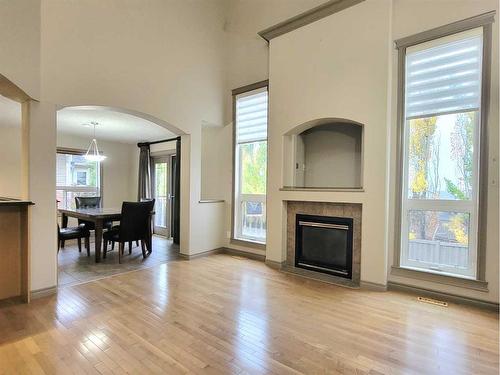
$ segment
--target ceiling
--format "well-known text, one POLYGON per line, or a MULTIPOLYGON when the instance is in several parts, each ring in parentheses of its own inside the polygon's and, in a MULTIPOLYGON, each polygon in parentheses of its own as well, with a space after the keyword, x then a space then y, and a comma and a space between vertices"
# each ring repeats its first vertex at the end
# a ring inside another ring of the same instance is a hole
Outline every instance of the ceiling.
POLYGON ((90 122, 96 122, 99 124, 96 128, 96 139, 103 140, 125 143, 135 143, 145 141, 152 141, 175 137, 176 135, 168 130, 157 124, 133 115, 128 114, 107 109, 72 107, 68 107, 57 112, 57 131, 63 133, 90 138, 93 134, 93 127, 89 126, 90 122))
MULTIPOLYGON (((57 112, 57 132, 90 138, 93 134, 93 127, 88 125, 91 122, 96 122, 100 124, 96 127, 96 136, 98 140, 104 140, 131 144, 144 141, 152 141, 175 137, 175 134, 155 123, 133 115, 120 112, 109 109, 102 109, 94 107, 68 107, 57 112)), ((21 104, 11 100, 0 95, 0 127, 21 127, 21 104)))
POLYGON ((21 104, 5 97, 0 95, 0 127, 21 127, 21 104))

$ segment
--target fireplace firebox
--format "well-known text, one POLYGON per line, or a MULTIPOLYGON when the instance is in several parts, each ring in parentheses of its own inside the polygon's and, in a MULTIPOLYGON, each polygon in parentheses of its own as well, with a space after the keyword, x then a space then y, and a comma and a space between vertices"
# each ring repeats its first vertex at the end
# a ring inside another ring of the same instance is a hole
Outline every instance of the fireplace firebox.
POLYGON ((350 279, 352 278, 353 233, 353 219, 344 217, 317 216, 313 215, 297 214, 296 216, 295 267, 297 267, 350 279))

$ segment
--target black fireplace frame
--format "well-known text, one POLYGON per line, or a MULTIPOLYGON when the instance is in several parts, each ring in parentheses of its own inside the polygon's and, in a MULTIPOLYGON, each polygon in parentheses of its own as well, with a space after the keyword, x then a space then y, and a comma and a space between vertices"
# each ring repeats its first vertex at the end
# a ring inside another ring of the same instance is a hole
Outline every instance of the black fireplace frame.
POLYGON ((353 218, 342 217, 322 216, 302 214, 296 214, 295 239, 295 267, 306 269, 312 271, 330 274, 339 277, 350 279, 352 279, 353 240, 353 218), (302 248, 302 232, 300 222, 303 221, 312 223, 329 224, 347 226, 347 250, 346 269, 333 266, 329 264, 318 262, 307 261, 308 264, 301 264, 302 248))

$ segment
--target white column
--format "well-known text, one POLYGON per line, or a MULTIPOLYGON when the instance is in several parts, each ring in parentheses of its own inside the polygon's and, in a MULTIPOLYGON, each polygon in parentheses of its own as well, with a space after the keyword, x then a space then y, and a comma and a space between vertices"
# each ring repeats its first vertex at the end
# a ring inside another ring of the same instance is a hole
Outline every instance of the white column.
POLYGON ((24 140, 23 144, 25 159, 25 186, 23 190, 27 193, 27 198, 36 204, 31 207, 30 228, 31 268, 31 291, 39 291, 57 286, 57 238, 56 215, 56 198, 55 194, 56 184, 56 108, 54 104, 32 101, 26 105, 24 113, 29 121, 23 121, 23 128, 24 140))

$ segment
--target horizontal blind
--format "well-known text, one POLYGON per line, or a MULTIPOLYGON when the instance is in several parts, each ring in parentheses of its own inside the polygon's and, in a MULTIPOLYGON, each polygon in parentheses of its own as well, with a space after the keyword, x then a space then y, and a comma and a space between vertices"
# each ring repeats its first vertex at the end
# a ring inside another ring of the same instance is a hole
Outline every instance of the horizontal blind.
POLYGON ((406 56, 406 115, 407 119, 465 111, 477 110, 480 106, 482 54, 482 27, 450 37, 441 38, 428 43, 408 48, 406 56))
POLYGON ((255 90, 236 96, 236 139, 237 143, 244 143, 267 140, 268 110, 268 96, 267 87, 266 87, 255 90))

